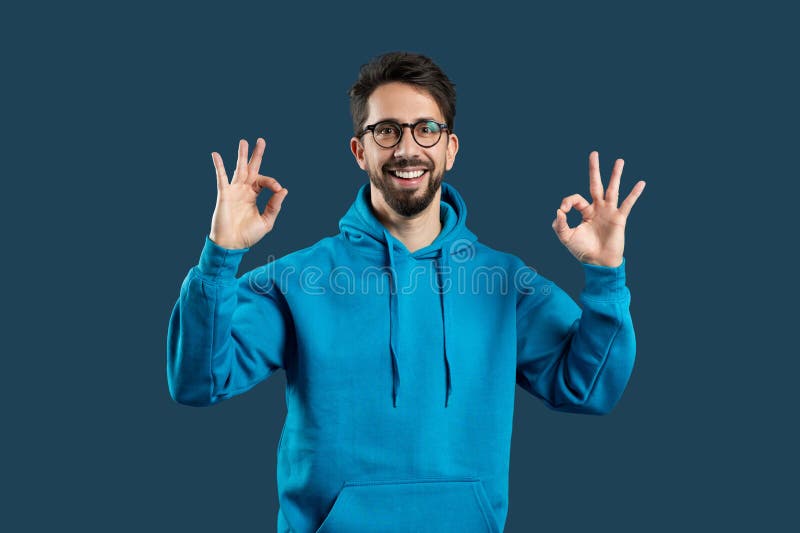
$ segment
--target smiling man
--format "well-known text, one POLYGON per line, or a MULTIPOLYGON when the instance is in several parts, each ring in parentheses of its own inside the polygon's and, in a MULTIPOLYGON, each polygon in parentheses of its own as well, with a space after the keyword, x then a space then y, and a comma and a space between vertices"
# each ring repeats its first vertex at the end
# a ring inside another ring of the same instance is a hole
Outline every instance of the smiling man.
POLYGON ((442 79, 436 79, 429 74, 428 89, 406 82, 376 80, 367 74, 351 91, 351 109, 357 134, 351 141, 351 149, 360 167, 368 173, 371 189, 372 207, 381 223, 411 251, 429 244, 441 230, 439 202, 442 178, 453 166, 458 148, 458 138, 451 130, 454 117, 454 90, 442 79), (436 98, 442 101, 450 116, 444 117, 436 98))
POLYGON ((212 152, 217 178, 217 204, 198 264, 189 271, 171 315, 167 341, 167 381, 172 399, 185 405, 208 406, 243 393, 281 369, 285 370, 287 413, 278 447, 278 532, 500 532, 508 513, 508 473, 515 387, 519 386, 556 411, 605 415, 615 407, 629 380, 635 357, 635 337, 629 309, 630 292, 625 283, 624 230, 629 212, 645 185, 641 180, 618 207, 622 160, 617 161, 604 191, 596 151, 589 155, 591 204, 578 194, 563 197, 553 224, 554 233, 580 263, 586 278, 579 305, 560 288, 512 254, 486 247, 466 225, 467 208, 463 197, 442 178, 453 167, 457 152, 454 85, 433 61, 419 54, 392 52, 364 64, 350 93, 354 132, 349 144, 357 165, 369 175, 339 223, 339 232, 236 278, 242 255, 271 231, 288 191, 273 178, 259 174, 265 142, 259 138, 249 162, 247 141, 240 140, 236 169, 230 183, 220 156, 212 152), (574 206, 583 214, 580 226, 569 228, 565 214, 574 206), (274 193, 261 213, 255 199, 265 188, 274 193))

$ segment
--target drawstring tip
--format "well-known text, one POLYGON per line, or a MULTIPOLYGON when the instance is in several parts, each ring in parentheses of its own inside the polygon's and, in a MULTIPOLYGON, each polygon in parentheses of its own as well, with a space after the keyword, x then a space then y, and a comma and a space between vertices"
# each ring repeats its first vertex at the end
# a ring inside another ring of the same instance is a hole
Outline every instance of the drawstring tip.
POLYGON ((393 407, 397 408, 397 398, 399 394, 399 373, 396 356, 394 350, 390 348, 392 355, 392 367, 393 371, 392 386, 392 395, 393 407))
POLYGON ((444 360, 445 364, 446 377, 445 386, 446 390, 445 403, 445 407, 448 407, 449 399, 451 395, 452 385, 452 381, 449 360, 447 353, 446 347, 444 348, 445 354, 444 360))

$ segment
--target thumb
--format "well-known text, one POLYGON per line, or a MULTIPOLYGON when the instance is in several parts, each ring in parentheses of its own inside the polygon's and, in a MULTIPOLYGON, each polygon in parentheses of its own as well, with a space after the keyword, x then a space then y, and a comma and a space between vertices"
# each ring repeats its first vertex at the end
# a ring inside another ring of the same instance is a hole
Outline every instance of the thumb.
POLYGON ((561 209, 557 209, 556 213, 556 217, 552 224, 552 227, 558 236, 560 237, 564 236, 569 233, 570 229, 567 220, 567 216, 561 209))
POLYGON ((274 220, 281 208, 283 201, 288 193, 288 189, 282 187, 281 189, 273 193, 266 205, 263 211, 262 216, 268 220, 274 220))

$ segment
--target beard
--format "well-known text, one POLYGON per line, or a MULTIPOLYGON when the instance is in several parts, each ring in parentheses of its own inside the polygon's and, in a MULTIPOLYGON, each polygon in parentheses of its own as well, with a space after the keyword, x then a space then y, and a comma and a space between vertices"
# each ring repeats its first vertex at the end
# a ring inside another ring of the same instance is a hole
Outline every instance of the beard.
MULTIPOLYGON (((403 188, 396 186, 393 182, 394 178, 384 171, 376 173, 371 170, 367 171, 370 181, 381 193, 386 203, 399 215, 409 217, 416 215, 426 209, 433 200, 441 185, 444 172, 443 168, 434 174, 437 168, 426 165, 428 169, 427 185, 421 184, 423 188, 403 188)), ((410 164, 402 166, 416 166, 410 164)))

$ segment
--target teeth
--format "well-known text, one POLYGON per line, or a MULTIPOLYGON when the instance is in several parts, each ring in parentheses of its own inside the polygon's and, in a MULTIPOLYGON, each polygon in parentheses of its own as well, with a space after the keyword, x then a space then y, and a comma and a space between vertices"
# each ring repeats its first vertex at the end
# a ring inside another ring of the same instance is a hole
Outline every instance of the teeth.
POLYGON ((394 171, 395 175, 401 178, 408 179, 413 179, 419 177, 426 171, 422 170, 407 172, 398 171, 394 171))

